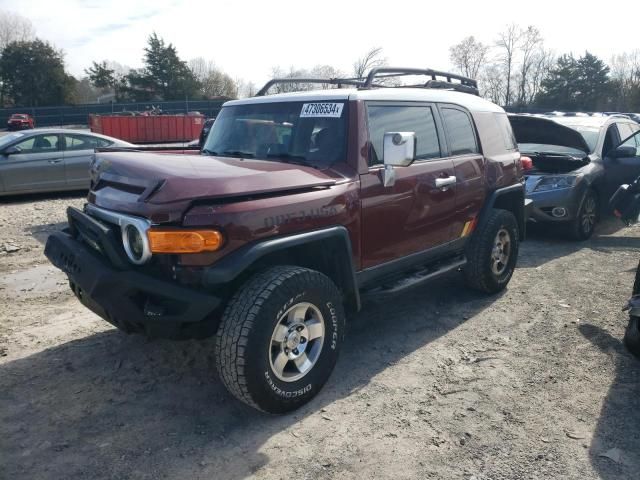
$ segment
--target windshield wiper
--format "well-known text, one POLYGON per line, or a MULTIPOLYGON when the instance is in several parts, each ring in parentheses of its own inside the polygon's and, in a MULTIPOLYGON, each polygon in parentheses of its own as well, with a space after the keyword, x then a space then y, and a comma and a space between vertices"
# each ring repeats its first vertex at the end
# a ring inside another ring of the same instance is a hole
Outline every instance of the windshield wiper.
POLYGON ((202 153, 207 154, 205 155, 220 156, 237 157, 252 158, 256 155, 250 152, 245 152, 238 150, 226 150, 222 152, 219 152, 207 149, 202 149, 202 153))
POLYGON ((269 153, 265 156, 268 158, 275 158, 282 159, 286 163, 291 163, 305 165, 309 165, 305 156, 299 155, 294 155, 286 153, 282 153, 278 154, 274 153, 269 153))
POLYGON ((224 156, 241 157, 248 158, 252 158, 256 155, 250 152, 245 152, 238 150, 224 150, 220 155, 224 156))

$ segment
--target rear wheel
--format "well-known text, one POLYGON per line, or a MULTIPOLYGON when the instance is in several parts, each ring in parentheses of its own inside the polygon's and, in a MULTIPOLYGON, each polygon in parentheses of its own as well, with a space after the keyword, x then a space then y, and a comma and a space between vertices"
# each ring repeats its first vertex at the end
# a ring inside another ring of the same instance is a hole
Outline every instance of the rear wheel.
POLYGON ((504 289, 510 280, 516 265, 519 246, 519 236, 516 218, 510 211, 499 209, 494 209, 489 213, 489 217, 482 230, 475 232, 467 247, 466 252, 467 263, 464 268, 464 272, 467 283, 472 288, 488 293, 496 293, 504 289))
POLYGON ((585 240, 591 237, 594 231, 598 218, 598 198, 596 192, 590 189, 586 194, 583 200, 575 219, 572 222, 570 226, 570 234, 573 239, 578 240, 585 240))
POLYGON ((338 289, 329 278, 319 272, 299 267, 278 265, 252 277, 236 294, 225 311, 216 337, 215 350, 218 371, 223 382, 232 394, 245 403, 260 410, 272 413, 284 413, 295 409, 313 398, 328 379, 334 367, 343 338, 345 317, 338 289))

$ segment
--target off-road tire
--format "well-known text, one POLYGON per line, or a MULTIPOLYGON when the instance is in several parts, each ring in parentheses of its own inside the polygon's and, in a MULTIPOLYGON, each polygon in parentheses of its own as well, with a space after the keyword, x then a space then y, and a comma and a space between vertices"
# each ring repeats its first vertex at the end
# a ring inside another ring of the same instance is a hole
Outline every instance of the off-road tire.
POLYGON ((572 240, 583 241, 589 239, 593 233, 598 220, 599 207, 598 196, 594 190, 590 189, 586 193, 581 203, 575 219, 569 224, 569 235, 572 240), (593 213, 594 217, 593 224, 588 228, 585 227, 583 223, 584 217, 589 212, 585 212, 590 201, 593 201, 593 213))
POLYGON ((335 365, 344 336, 345 316, 340 294, 334 283, 324 274, 310 269, 293 266, 276 266, 254 275, 236 293, 225 310, 215 338, 215 354, 217 369, 222 382, 233 395, 246 404, 264 412, 275 413, 284 413, 294 410, 313 398, 327 381, 335 365), (273 333, 287 309, 299 303, 308 303, 316 306, 324 320, 324 338, 319 356, 311 369, 301 379, 294 381, 281 381, 275 374, 270 361, 273 333))
POLYGON ((640 317, 631 316, 627 327, 625 333, 623 340, 626 347, 634 356, 640 358, 640 317))
POLYGON ((519 234, 517 221, 514 215, 509 211, 501 209, 493 209, 481 230, 476 230, 466 247, 466 256, 467 262, 463 269, 467 285, 476 290, 491 294, 496 293, 504 289, 510 280, 516 265, 519 247, 519 234), (504 271, 497 275, 492 270, 492 255, 497 235, 501 230, 505 230, 509 235, 511 244, 510 253, 504 271))

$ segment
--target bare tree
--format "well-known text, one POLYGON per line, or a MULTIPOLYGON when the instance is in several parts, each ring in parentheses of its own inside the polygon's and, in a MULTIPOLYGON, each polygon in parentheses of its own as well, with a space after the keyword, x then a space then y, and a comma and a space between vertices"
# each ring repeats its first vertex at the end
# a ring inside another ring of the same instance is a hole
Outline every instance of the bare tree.
POLYGON ((506 26, 506 30, 500 33, 496 42, 496 46, 500 52, 500 61, 504 70, 506 78, 505 95, 505 106, 509 106, 512 101, 512 80, 517 51, 522 33, 520 28, 514 24, 506 26))
POLYGON ((486 61, 489 47, 478 41, 477 42, 473 35, 465 38, 459 43, 450 48, 450 58, 452 63, 460 72, 463 75, 470 78, 477 78, 481 68, 486 61))
POLYGON ((494 64, 489 65, 480 72, 479 81, 479 88, 484 97, 499 105, 504 104, 505 98, 505 78, 501 66, 494 64))
POLYGON ((539 55, 542 48, 543 41, 539 30, 533 26, 528 26, 520 35, 519 48, 521 55, 521 60, 519 74, 519 84, 518 89, 517 104, 524 105, 528 102, 527 87, 530 80, 529 75, 536 64, 539 55))
POLYGON ((207 60, 202 57, 196 57, 188 62, 189 68, 200 83, 202 95, 206 98, 222 97, 237 98, 238 94, 238 82, 231 77, 216 66, 212 60, 207 60))
POLYGON ((382 53, 383 51, 381 47, 371 48, 363 57, 356 60, 353 64, 353 75, 357 78, 362 78, 373 68, 383 67, 387 65, 387 60, 382 53))
POLYGON ((640 109, 640 49, 613 56, 610 62, 610 75, 613 87, 615 90, 613 107, 617 110, 627 111, 640 109))
POLYGON ((32 40, 35 36, 35 32, 32 24, 30 20, 17 14, 0 10, 0 51, 2 51, 9 43, 17 41, 25 41, 32 40))

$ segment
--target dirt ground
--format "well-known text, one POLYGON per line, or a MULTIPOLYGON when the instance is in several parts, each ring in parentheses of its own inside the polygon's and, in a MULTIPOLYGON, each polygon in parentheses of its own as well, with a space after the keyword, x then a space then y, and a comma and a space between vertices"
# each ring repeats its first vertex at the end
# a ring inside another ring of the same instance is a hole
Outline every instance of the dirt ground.
POLYGON ((620 229, 614 219, 606 223, 593 240, 579 244, 537 232, 522 246, 518 268, 506 293, 491 298, 465 290, 458 274, 379 303, 369 304, 351 322, 339 363, 328 384, 315 400, 290 416, 266 416, 243 406, 229 395, 215 376, 212 341, 169 342, 122 334, 79 305, 68 290, 64 275, 47 264, 42 246, 49 232, 62 226, 66 204, 82 205, 80 195, 53 196, 3 199, 0 205, 0 428, 0 479, 237 479, 251 477, 267 479, 369 478, 516 479, 542 478, 637 479, 640 465, 640 363, 625 352, 620 342, 627 321, 621 309, 629 295, 640 251, 640 228, 620 229))

